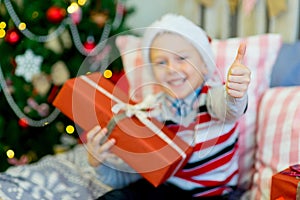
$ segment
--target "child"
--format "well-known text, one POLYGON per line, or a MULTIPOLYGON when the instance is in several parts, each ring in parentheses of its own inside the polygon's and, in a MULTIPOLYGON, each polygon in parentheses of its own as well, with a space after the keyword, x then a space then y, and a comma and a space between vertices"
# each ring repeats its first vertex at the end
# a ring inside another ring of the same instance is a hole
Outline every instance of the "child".
MULTIPOLYGON (((160 112, 157 118, 166 124, 170 129, 175 131, 186 141, 194 145, 193 153, 187 164, 173 176, 156 188, 140 177, 125 172, 122 177, 127 178, 122 182, 129 185, 122 186, 106 194, 98 199, 185 199, 228 199, 229 195, 237 188, 238 166, 237 143, 238 135, 236 122, 245 112, 247 105, 247 89, 250 82, 250 71, 242 62, 246 46, 242 43, 239 48, 235 59, 228 73, 226 85, 210 86, 206 84, 212 76, 215 66, 208 38, 203 30, 182 16, 167 14, 147 28, 143 38, 144 62, 150 63, 155 79, 165 93, 157 99, 160 112)), ((96 127, 88 133, 89 162, 93 166, 98 167, 110 155, 109 150, 116 141, 112 138, 104 144, 99 146, 99 142, 105 135, 108 129, 96 127)), ((116 176, 120 178, 120 173, 116 176)))

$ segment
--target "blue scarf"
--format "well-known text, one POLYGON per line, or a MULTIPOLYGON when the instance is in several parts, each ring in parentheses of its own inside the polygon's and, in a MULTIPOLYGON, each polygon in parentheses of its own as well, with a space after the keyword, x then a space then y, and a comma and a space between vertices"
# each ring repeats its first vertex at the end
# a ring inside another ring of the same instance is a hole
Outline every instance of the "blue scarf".
POLYGON ((195 110, 195 103, 198 101, 196 101, 198 98, 201 92, 202 88, 202 86, 198 88, 192 93, 185 98, 183 99, 178 99, 168 96, 166 97, 167 105, 170 109, 174 116, 182 117, 186 117, 194 108, 195 110))

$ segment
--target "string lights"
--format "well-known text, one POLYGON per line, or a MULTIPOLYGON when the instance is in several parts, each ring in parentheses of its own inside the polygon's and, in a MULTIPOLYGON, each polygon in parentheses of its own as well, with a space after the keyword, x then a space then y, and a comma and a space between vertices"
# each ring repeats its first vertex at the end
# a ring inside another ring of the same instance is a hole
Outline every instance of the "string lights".
MULTIPOLYGON (((8 12, 16 27, 18 27, 21 32, 28 38, 34 41, 41 42, 46 42, 58 37, 63 33, 65 29, 69 26, 71 31, 73 41, 77 49, 82 55, 87 56, 92 56, 97 54, 101 52, 105 45, 106 44, 100 44, 104 41, 106 41, 110 33, 111 29, 117 29, 120 25, 123 19, 124 12, 124 6, 121 0, 117 1, 116 9, 116 13, 112 24, 106 23, 103 30, 100 40, 90 55, 85 49, 80 39, 78 30, 76 25, 71 18, 69 14, 54 31, 47 35, 37 35, 33 33, 26 27, 26 23, 22 22, 16 13, 12 5, 10 0, 3 0, 6 8, 8 12)), ((74 13, 79 7, 84 5, 86 1, 82 0, 77 3, 73 1, 67 9, 67 12, 70 14, 74 13)), ((0 0, 0 5, 2 1, 0 0)))
MULTIPOLYGON (((121 0, 118 0, 116 6, 116 13, 114 18, 111 24, 105 23, 99 42, 95 45, 93 49, 87 50, 82 42, 81 42, 78 29, 71 17, 71 14, 75 12, 80 6, 84 6, 87 0, 78 0, 78 2, 72 2, 67 9, 68 14, 60 23, 57 28, 50 33, 46 35, 38 35, 30 31, 30 27, 27 27, 26 23, 21 20, 15 11, 10 0, 3 0, 4 5, 13 22, 18 29, 23 35, 29 39, 40 43, 44 43, 49 41, 60 36, 69 27, 72 36, 72 40, 78 52, 85 56, 95 56, 101 53, 106 46, 106 42, 109 36, 112 29, 116 29, 120 26, 124 16, 124 6, 121 0)), ((48 116, 40 120, 36 120, 32 119, 22 112, 22 111, 14 100, 10 92, 5 80, 2 69, 0 64, 0 85, 3 91, 5 97, 8 103, 18 118, 20 123, 24 123, 29 126, 36 127, 41 127, 46 125, 50 123, 55 120, 58 116, 60 112, 58 109, 54 109, 48 116)), ((0 22, 0 38, 4 38, 8 34, 5 30, 6 24, 5 22, 0 22)), ((69 127, 67 131, 71 134, 72 132, 72 127, 69 127)), ((111 72, 106 72, 107 76, 111 76, 111 72)), ((12 43, 15 38, 11 38, 12 43)), ((3 1, 0 0, 0 6, 3 1)), ((17 35, 10 35, 13 36, 19 36, 17 35)), ((34 13, 32 17, 34 18, 34 13)))

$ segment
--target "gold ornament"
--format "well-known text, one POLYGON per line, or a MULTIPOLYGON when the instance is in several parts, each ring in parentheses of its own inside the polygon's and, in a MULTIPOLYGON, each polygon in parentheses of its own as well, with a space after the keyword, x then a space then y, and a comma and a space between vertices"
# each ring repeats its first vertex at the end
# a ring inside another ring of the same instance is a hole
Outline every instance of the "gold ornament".
POLYGON ((285 0, 277 0, 275 1, 267 0, 268 11, 269 17, 273 17, 277 16, 281 13, 287 11, 287 1, 285 0))
POLYGON ((51 84, 46 74, 44 73, 39 73, 41 74, 37 74, 33 76, 32 81, 32 85, 33 83, 34 88, 37 92, 39 94, 43 96, 47 94, 51 87, 51 84))
MULTIPOLYGON (((46 42, 45 45, 46 48, 51 50, 57 54, 61 54, 62 53, 64 49, 70 49, 72 46, 72 42, 71 37, 68 31, 66 29, 60 36, 51 40, 46 42)), ((52 30, 49 30, 49 34, 54 31, 54 29, 50 29, 52 30)))
POLYGON ((71 48, 73 44, 70 34, 66 29, 61 35, 61 40, 63 44, 64 48, 69 49, 71 48))
MULTIPOLYGON (((58 38, 55 38, 45 43, 45 46, 46 48, 51 50, 57 54, 61 54, 63 51, 62 45, 61 44, 58 38)), ((50 33, 54 31, 54 29, 50 29, 49 32, 50 33)))
POLYGON ((69 79, 70 77, 70 73, 67 67, 63 61, 58 61, 52 66, 51 71, 51 76, 53 84, 59 86, 65 83, 65 81, 69 79))
POLYGON ((108 19, 108 14, 103 12, 98 12, 92 11, 91 13, 91 17, 92 21, 98 25, 98 27, 103 28, 106 23, 108 19))

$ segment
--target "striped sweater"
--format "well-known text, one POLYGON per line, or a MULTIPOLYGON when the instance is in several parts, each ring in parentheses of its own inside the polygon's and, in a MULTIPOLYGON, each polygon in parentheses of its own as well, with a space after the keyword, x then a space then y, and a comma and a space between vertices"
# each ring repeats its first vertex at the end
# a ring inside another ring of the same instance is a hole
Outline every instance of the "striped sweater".
MULTIPOLYGON (((201 196, 213 196, 225 194, 230 191, 232 187, 236 186, 237 182, 237 140, 238 134, 236 120, 244 113, 247 102, 247 97, 239 99, 232 98, 227 95, 223 86, 210 89, 210 88, 204 85, 197 100, 196 108, 189 112, 189 115, 185 118, 174 116, 171 111, 165 100, 166 96, 162 95, 159 101, 162 109, 162 115, 158 116, 158 119, 163 122, 172 130, 182 137, 182 139, 194 146, 194 152, 183 169, 179 171, 172 177, 167 180, 185 190, 191 191, 194 197, 201 196)), ((121 188, 139 179, 140 175, 131 170, 126 170, 130 167, 123 162, 116 165, 107 161, 107 163, 99 166, 95 168, 98 179, 114 188, 121 188)))
POLYGON ((194 115, 194 120, 188 121, 173 114, 163 98, 162 101, 162 107, 164 114, 159 117, 169 128, 178 134, 186 141, 195 147, 193 153, 186 165, 172 177, 168 181, 178 186, 183 189, 191 192, 194 197, 213 196, 223 195, 231 191, 237 185, 238 169, 237 141, 238 137, 237 120, 244 112, 247 102, 246 98, 238 100, 227 96, 223 87, 213 88, 210 92, 210 87, 204 86, 197 100, 196 106, 187 117, 190 118, 194 115))

